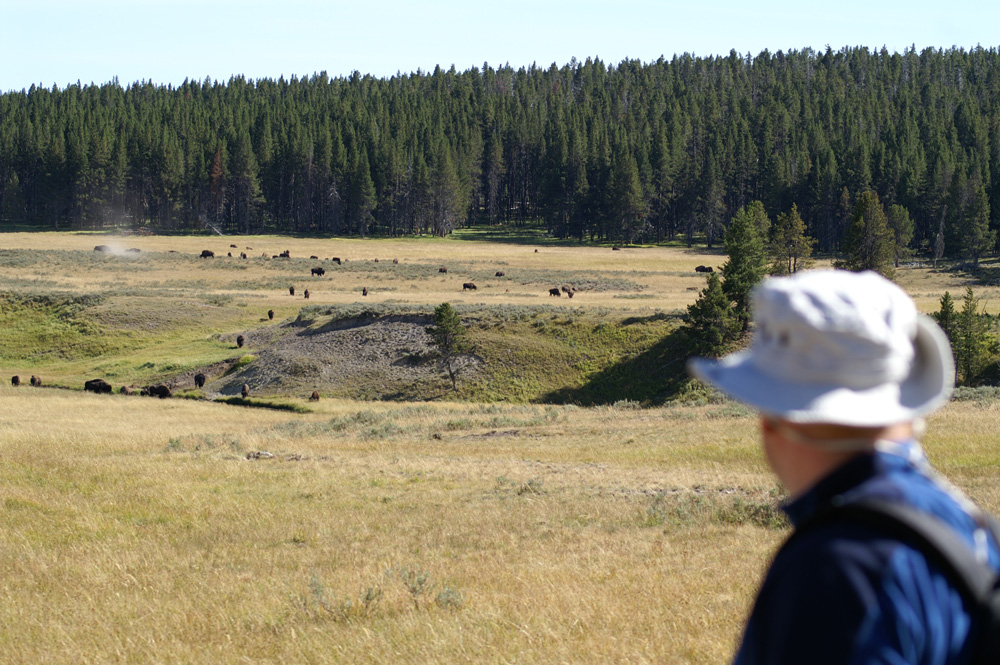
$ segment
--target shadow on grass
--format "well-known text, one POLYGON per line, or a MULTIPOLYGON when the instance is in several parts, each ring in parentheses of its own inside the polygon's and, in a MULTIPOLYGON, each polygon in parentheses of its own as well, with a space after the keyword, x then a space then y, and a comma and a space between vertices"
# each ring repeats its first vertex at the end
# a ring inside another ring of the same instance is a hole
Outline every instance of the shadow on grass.
POLYGON ((560 404, 575 404, 581 406, 607 405, 626 400, 649 406, 659 405, 678 396, 690 380, 686 372, 685 362, 689 356, 689 341, 684 328, 678 328, 665 336, 647 351, 595 373, 582 386, 557 389, 540 397, 538 402, 560 404))
POLYGON ((297 404, 285 402, 273 402, 241 397, 231 397, 227 398, 219 398, 213 401, 238 406, 242 406, 294 412, 295 413, 311 413, 310 409, 304 406, 297 404))

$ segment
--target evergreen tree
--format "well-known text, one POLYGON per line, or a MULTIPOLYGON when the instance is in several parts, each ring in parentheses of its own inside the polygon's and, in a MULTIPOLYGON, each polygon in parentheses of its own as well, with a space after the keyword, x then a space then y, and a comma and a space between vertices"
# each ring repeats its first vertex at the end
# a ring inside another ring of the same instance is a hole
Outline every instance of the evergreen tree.
POLYGON ((771 229, 771 237, 768 247, 772 260, 771 273, 779 275, 793 274, 799 270, 812 253, 812 249, 816 241, 805 234, 806 226, 798 212, 797 206, 793 204, 790 212, 780 214, 771 229))
POLYGON ((459 317, 449 303, 444 303, 435 308, 434 316, 434 325, 426 328, 438 355, 439 365, 446 371, 453 385, 453 390, 457 390, 457 377, 463 366, 461 362, 463 356, 468 350, 467 332, 459 317))
POLYGON ((914 226, 908 211, 902 206, 894 203, 887 212, 887 222, 892 232, 894 240, 894 267, 898 268, 900 260, 910 256, 909 244, 913 238, 914 226))
POLYGON ((713 357, 721 356, 742 327, 740 321, 735 317, 729 297, 723 292, 721 281, 716 273, 710 273, 707 277, 706 287, 702 290, 696 302, 688 306, 686 326, 692 352, 697 355, 713 357))
POLYGON ((975 298, 972 288, 968 286, 963 302, 963 306, 955 320, 953 343, 953 352, 955 356, 957 379, 966 385, 973 385, 985 365, 988 348, 988 321, 984 313, 979 312, 979 299, 975 298))
POLYGON ((954 306, 954 300, 947 290, 940 300, 939 311, 932 315, 954 346, 956 324, 956 314, 954 306))
POLYGON ((764 242, 760 229, 765 228, 770 224, 762 202, 756 200, 747 206, 738 210, 724 235, 724 244, 729 258, 721 268, 723 292, 733 304, 733 313, 744 331, 749 325, 750 319, 750 291, 767 273, 767 259, 764 242))
POLYGON ((851 224, 845 236, 843 248, 846 255, 844 259, 835 263, 836 267, 858 272, 871 269, 890 279, 894 276, 893 262, 895 242, 882 205, 876 193, 870 190, 863 193, 855 206, 851 224))

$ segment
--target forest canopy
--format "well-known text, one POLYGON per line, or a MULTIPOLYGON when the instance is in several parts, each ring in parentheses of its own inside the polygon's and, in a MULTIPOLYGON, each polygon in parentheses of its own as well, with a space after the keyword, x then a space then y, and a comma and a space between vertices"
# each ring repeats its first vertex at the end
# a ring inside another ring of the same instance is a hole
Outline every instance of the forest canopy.
POLYGON ((912 222, 911 248, 932 251, 941 241, 946 255, 977 257, 1000 224, 1000 57, 995 49, 876 51, 861 47, 701 58, 685 54, 645 64, 626 60, 614 67, 592 59, 546 68, 490 67, 401 74, 384 80, 359 74, 270 80, 188 81, 176 87, 144 82, 28 89, 0 95, 0 229, 147 229, 159 232, 302 233, 357 236, 444 233, 464 224, 542 224, 555 237, 625 243, 697 238, 717 245, 735 212, 759 199, 772 219, 796 206, 820 252, 839 252, 857 200, 871 190, 885 207, 902 206, 912 222))

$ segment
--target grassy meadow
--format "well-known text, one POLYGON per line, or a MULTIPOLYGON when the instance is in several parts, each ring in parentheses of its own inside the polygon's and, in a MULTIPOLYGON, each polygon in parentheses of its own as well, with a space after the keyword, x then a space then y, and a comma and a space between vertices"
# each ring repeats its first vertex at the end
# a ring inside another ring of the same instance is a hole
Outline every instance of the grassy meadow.
MULTIPOLYGON (((48 390, 0 383, 0 580, 0 653, 5 663, 719 663, 730 658, 762 570, 787 531, 776 505, 782 497, 758 448, 755 416, 742 406, 716 399, 642 407, 629 399, 590 407, 537 402, 557 385, 524 386, 514 399, 500 388, 470 387, 461 400, 367 401, 273 395, 298 411, 253 408, 197 399, 162 400, 83 393, 82 381, 98 372, 119 382, 142 381, 242 357, 232 340, 241 331, 289 321, 360 302, 364 285, 372 307, 430 307, 448 300, 468 313, 488 311, 494 323, 474 332, 495 365, 503 362, 502 337, 531 341, 550 357, 552 340, 581 354, 570 380, 609 381, 644 364, 654 331, 668 331, 704 282, 692 267, 723 262, 721 255, 679 248, 588 248, 461 239, 354 240, 110 237, 67 234, 0 235, 0 372, 42 376, 48 390), (309 255, 348 259, 311 281, 309 255), (567 282, 582 285, 574 300, 549 298, 547 289, 567 282), (137 253, 97 254, 92 246, 113 243, 137 253), (248 247, 258 256, 244 262, 224 256, 248 247), (311 289, 310 301, 288 295, 287 286, 311 289), (215 250, 216 260, 197 259, 202 248, 215 250), (262 259, 288 248, 290 260, 262 259), (599 347, 615 349, 619 359, 601 356, 599 347)), ((997 398, 987 391, 971 391, 930 418, 924 444, 933 463, 985 507, 1000 513, 996 436, 997 398)), ((946 288, 955 295, 971 284, 992 314, 1000 300, 995 288, 970 282, 960 273, 910 268, 898 279, 929 312, 946 288)), ((559 354, 539 374, 556 374, 559 354)), ((508 360, 511 382, 524 371, 508 360)))

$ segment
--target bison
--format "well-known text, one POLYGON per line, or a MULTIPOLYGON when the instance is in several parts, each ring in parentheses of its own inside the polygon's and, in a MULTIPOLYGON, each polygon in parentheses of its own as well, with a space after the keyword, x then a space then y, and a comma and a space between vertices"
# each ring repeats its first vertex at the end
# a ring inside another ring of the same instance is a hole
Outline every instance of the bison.
POLYGON ((110 252, 111 250, 110 246, 104 245, 97 245, 99 246, 95 246, 94 251, 97 252, 110 252))
POLYGON ((397 264, 399 263, 398 259, 394 258, 392 262, 394 263, 392 264, 397 264))
POLYGON ((321 276, 325 275, 325 269, 321 267, 315 267, 311 268, 311 274, 314 276, 321 276))
POLYGON ((336 263, 336 264, 341 265, 342 263, 341 259, 338 257, 334 257, 330 259, 330 261, 336 263))
POLYGON ((41 378, 33 374, 30 378, 30 385, 34 387, 41 387, 42 383, 41 378))
POLYGON ((362 291, 362 295, 365 296, 367 296, 368 295, 368 291, 367 287, 363 287, 362 291))
POLYGON ((698 265, 695 269, 696 272, 703 273, 709 273, 713 272, 713 268, 710 266, 698 265))
POLYGON ((227 256, 228 258, 232 258, 232 254, 231 252, 227 252, 227 256))
POLYGON ((93 392, 98 394, 103 393, 112 393, 113 389, 110 383, 102 379, 93 379, 85 382, 85 391, 93 392))
POLYGON ((242 259, 246 259, 248 258, 246 253, 245 252, 241 252, 240 257, 242 259))
POLYGON ((495 274, 496 277, 501 278, 505 276, 505 272, 501 271, 497 271, 495 274))
POLYGON ((274 316, 274 312, 272 308, 270 311, 269 309, 267 314, 269 320, 273 320, 274 316))
POLYGON ((308 289, 305 289, 304 292, 304 297, 305 299, 309 299, 310 295, 310 293, 308 289))
POLYGON ((311 401, 319 401, 320 397, 319 392, 314 390, 311 395, 309 399, 311 401))
POLYGON ((310 258, 312 260, 318 260, 319 257, 315 255, 311 255, 310 258))
POLYGON ((294 286, 290 286, 289 289, 289 294, 292 296, 296 295, 295 294, 295 288, 294 286))
POLYGON ((169 387, 162 384, 151 386, 146 387, 146 395, 157 397, 163 399, 172 397, 172 393, 169 387))
POLYGON ((249 398, 248 397, 250 393, 250 388, 248 384, 243 384, 241 391, 241 395, 243 399, 249 398))
POLYGON ((468 283, 463 283, 463 291, 468 290, 476 290, 477 288, 475 284, 470 282, 466 282, 468 283))
POLYGON ((11 378, 11 382, 12 386, 16 387, 20 385, 20 379, 19 375, 15 375, 11 378))
POLYGON ((206 381, 206 377, 204 373, 199 373, 194 376, 195 387, 199 389, 204 387, 206 381))
POLYGON ((231 244, 230 247, 233 248, 237 248, 237 245, 235 244, 231 244))
POLYGON ((135 390, 132 388, 124 385, 120 387, 119 394, 130 396, 135 394, 135 390))
POLYGON ((562 295, 559 288, 552 288, 550 289, 549 290, 549 295, 558 297, 562 295))
POLYGON ((203 258, 214 258, 214 252, 211 250, 207 250, 207 249, 202 251, 200 257, 203 258))
POLYGON ((244 346, 245 340, 244 336, 242 335, 238 335, 236 339, 236 343, 238 347, 238 348, 242 348, 244 346))
POLYGON ((614 251, 620 251, 621 248, 618 246, 616 245, 612 247, 613 252, 614 251))
POLYGON ((279 253, 278 257, 283 258, 290 258, 290 250, 286 250, 280 253, 279 253))
POLYGON ((447 273, 448 271, 447 267, 441 266, 443 267, 439 267, 439 273, 447 273))

